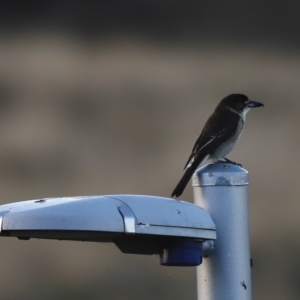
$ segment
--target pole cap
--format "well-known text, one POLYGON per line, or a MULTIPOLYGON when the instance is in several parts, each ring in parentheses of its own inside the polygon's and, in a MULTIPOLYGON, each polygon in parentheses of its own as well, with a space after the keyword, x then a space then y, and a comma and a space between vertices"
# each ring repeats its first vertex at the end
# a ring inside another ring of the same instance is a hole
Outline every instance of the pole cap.
POLYGON ((193 176, 193 180, 192 184, 194 187, 201 186, 241 186, 249 184, 248 177, 248 171, 239 166, 232 163, 224 162, 220 161, 215 163, 205 165, 197 170, 196 171, 193 176))

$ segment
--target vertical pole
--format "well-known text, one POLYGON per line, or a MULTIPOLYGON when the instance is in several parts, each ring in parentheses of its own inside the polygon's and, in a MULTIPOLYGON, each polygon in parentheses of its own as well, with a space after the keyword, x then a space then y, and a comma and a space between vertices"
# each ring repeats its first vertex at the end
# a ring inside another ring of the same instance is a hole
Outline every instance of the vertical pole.
POLYGON ((244 169, 233 164, 221 162, 216 163, 206 165, 196 171, 193 177, 194 197, 195 204, 204 208, 210 215, 216 225, 217 235, 213 251, 208 258, 204 259, 202 265, 197 267, 197 278, 198 300, 252 300, 250 253, 248 212, 248 172, 244 169))

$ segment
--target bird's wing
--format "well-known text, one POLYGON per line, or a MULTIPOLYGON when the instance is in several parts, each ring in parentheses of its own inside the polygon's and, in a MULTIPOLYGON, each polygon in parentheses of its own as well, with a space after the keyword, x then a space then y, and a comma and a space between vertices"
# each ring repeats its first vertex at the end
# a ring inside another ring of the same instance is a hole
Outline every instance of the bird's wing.
MULTIPOLYGON (((195 143, 190 156, 184 168, 185 169, 190 166, 199 155, 201 153, 201 157, 204 157, 214 151, 218 146, 232 135, 237 129, 238 121, 232 123, 232 115, 230 120, 223 116, 220 116, 214 114, 209 119, 204 127, 202 132, 199 137, 195 143), (223 122, 215 122, 215 117, 219 118, 219 120, 223 117, 223 122)), ((202 162, 201 161, 196 163, 197 165, 202 162)))

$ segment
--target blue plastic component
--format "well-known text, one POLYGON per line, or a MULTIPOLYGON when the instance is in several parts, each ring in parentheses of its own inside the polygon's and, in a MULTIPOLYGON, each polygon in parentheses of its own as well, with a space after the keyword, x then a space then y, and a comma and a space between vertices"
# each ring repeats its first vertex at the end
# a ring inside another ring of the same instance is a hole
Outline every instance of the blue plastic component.
POLYGON ((163 246, 160 253, 160 264, 166 266, 199 266, 202 262, 202 242, 198 241, 173 241, 165 244, 163 246))

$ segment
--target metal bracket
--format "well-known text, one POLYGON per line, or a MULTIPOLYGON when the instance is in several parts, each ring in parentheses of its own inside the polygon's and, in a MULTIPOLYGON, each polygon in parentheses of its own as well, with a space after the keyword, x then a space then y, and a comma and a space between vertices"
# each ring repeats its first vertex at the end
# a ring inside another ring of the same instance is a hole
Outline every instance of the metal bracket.
POLYGON ((124 222, 125 229, 125 233, 136 233, 136 219, 134 214, 131 209, 127 206, 125 205, 121 205, 123 206, 119 206, 118 209, 123 218, 124 222))
POLYGON ((211 256, 209 255, 213 252, 214 248, 214 241, 212 240, 207 240, 202 243, 203 256, 206 257, 204 258, 211 256))

